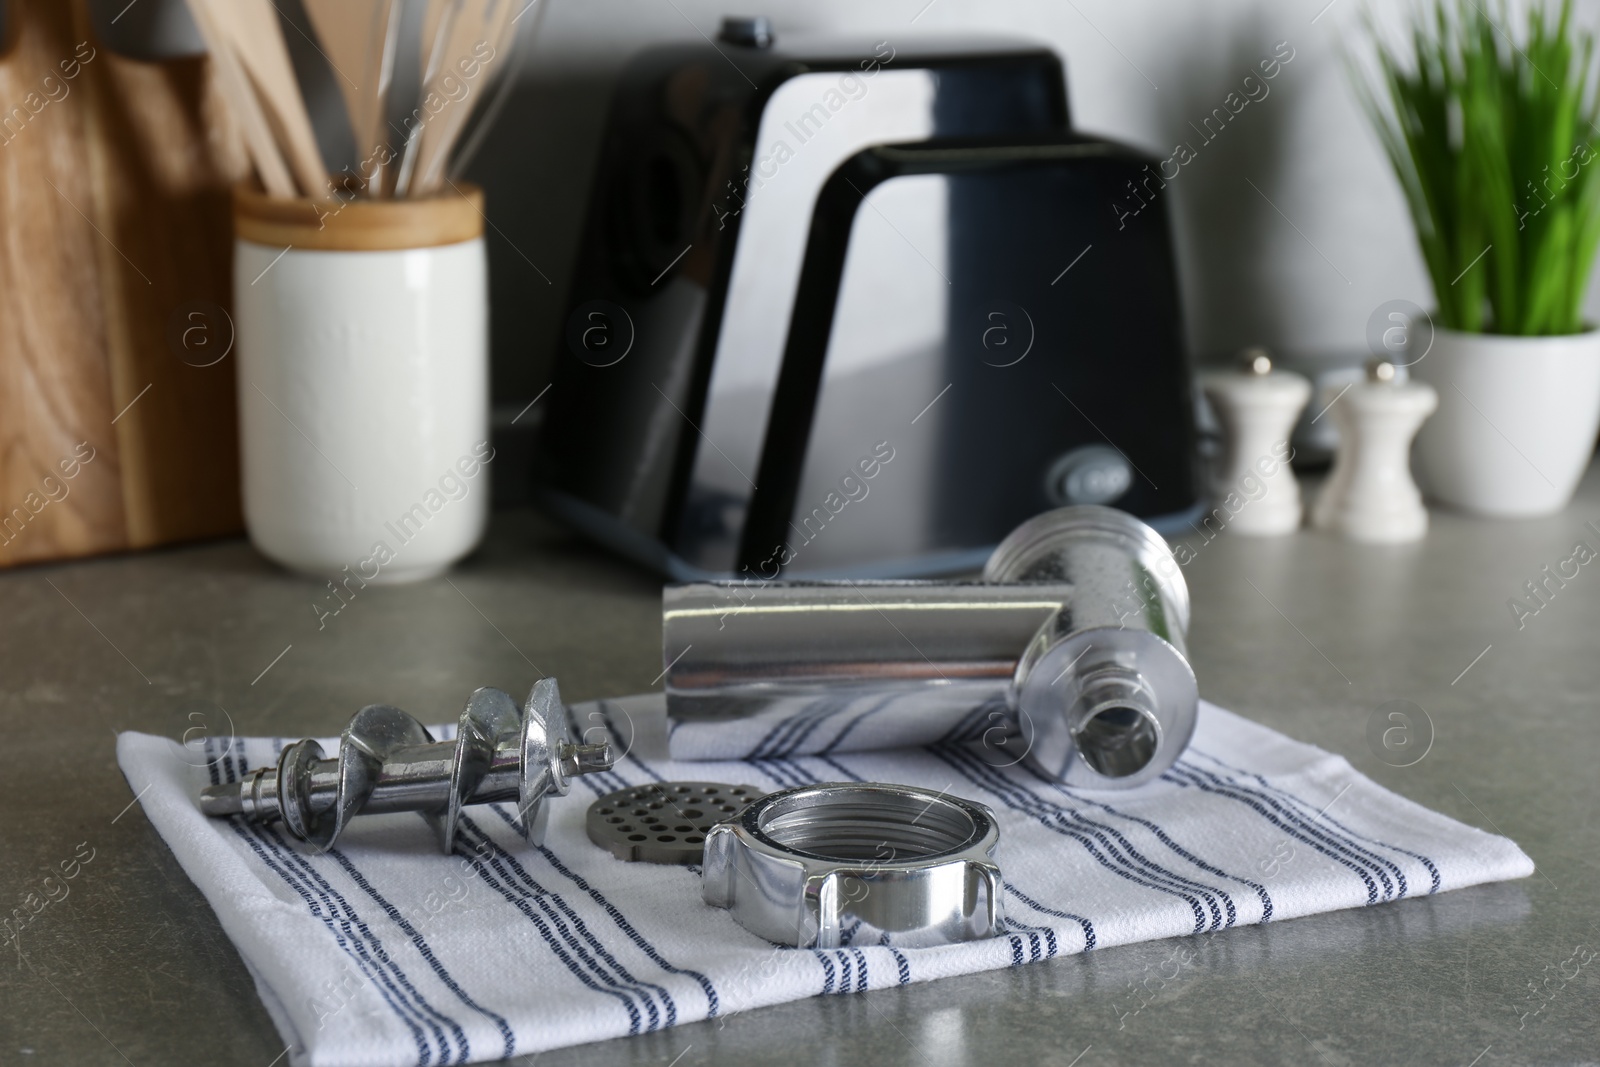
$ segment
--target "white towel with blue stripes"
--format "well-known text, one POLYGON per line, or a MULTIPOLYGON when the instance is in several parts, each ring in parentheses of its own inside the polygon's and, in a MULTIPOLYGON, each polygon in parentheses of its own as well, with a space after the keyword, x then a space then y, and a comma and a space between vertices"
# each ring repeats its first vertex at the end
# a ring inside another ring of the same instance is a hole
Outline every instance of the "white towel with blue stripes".
MULTIPOLYGON (((1193 743, 1173 770, 1138 791, 1094 795, 1062 788, 1018 765, 1001 767, 958 739, 921 749, 734 762, 687 762, 648 758, 641 742, 610 772, 577 779, 571 796, 553 801, 545 847, 529 848, 515 831, 510 804, 469 808, 453 857, 439 854, 435 836, 413 815, 361 816, 325 855, 300 847, 279 828, 204 817, 196 801, 201 787, 275 760, 283 740, 213 739, 205 753, 162 738, 126 732, 118 741, 119 762, 148 817, 215 911, 245 961, 296 1065, 462 1064, 621 1036, 815 995, 853 992, 1029 963, 1104 947, 1274 921, 1527 876, 1534 865, 1512 841, 1458 823, 1377 786, 1343 759, 1204 703, 1193 743), (587 839, 585 811, 596 795, 656 780, 716 781, 775 789, 817 781, 874 780, 916 784, 982 802, 1000 818, 1007 932, 991 940, 922 950, 872 942, 828 950, 775 949, 701 901, 698 869, 622 862, 587 839)), ((656 694, 576 706, 580 726, 601 721, 623 741, 661 731, 662 697, 656 694)))

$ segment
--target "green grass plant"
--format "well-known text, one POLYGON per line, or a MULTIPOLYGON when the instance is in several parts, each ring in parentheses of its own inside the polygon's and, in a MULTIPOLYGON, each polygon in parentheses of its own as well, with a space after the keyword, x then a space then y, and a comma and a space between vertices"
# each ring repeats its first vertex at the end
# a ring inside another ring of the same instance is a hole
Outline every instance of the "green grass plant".
POLYGON ((1457 330, 1515 335, 1560 335, 1583 332, 1582 304, 1600 236, 1600 156, 1596 85, 1593 77, 1594 35, 1573 27, 1571 0, 1564 0, 1552 17, 1548 4, 1533 4, 1520 41, 1507 32, 1511 22, 1502 3, 1493 15, 1475 0, 1435 0, 1431 13, 1414 22, 1406 48, 1384 45, 1369 18, 1367 30, 1377 44, 1377 78, 1353 70, 1357 88, 1402 186, 1437 299, 1438 325, 1457 330))

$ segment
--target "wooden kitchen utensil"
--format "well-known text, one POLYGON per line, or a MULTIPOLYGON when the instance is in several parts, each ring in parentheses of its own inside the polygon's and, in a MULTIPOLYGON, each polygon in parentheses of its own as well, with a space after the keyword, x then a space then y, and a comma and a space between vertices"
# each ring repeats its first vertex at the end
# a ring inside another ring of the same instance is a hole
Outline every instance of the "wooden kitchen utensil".
POLYGON ((295 184, 274 137, 271 126, 242 64, 232 46, 231 35, 225 28, 225 23, 215 15, 211 0, 189 0, 189 8, 217 70, 218 82, 233 112, 243 129, 249 152, 265 189, 274 196, 291 197, 295 195, 295 184))
POLYGON ((425 85, 435 76, 443 61, 443 56, 451 25, 462 13, 469 0, 429 0, 424 11, 421 33, 419 55, 422 65, 422 77, 425 85))
POLYGON ((382 164, 378 148, 387 140, 384 124, 388 87, 391 81, 399 27, 395 0, 303 0, 304 6, 338 78, 345 101, 362 175, 369 175, 372 188, 382 189, 382 164))
POLYGON ((407 134, 393 189, 395 197, 407 196, 416 171, 422 133, 431 118, 427 111, 428 93, 443 63, 451 26, 460 15, 466 0, 429 0, 424 10, 420 38, 419 56, 421 63, 422 102, 416 115, 426 116, 407 123, 407 134))
POLYGON ((502 54, 496 55, 497 75, 487 103, 480 102, 474 112, 475 120, 465 141, 448 153, 445 176, 465 171, 495 125, 515 86, 514 74, 520 63, 519 50, 535 36, 537 24, 542 21, 550 4, 532 0, 519 7, 505 27, 502 54), (529 24, 519 26, 523 19, 530 16, 529 24))
POLYGON ((446 77, 456 77, 466 88, 466 95, 458 101, 451 94, 441 94, 452 102, 423 127, 412 192, 415 196, 433 195, 442 184, 451 153, 470 117, 500 71, 496 65, 507 66, 508 44, 516 5, 513 0, 463 0, 463 6, 449 30, 440 66, 431 85, 424 87, 438 93, 446 77), (465 71, 475 68, 480 72, 474 79, 467 79, 465 71))
POLYGON ((303 195, 315 198, 330 196, 327 170, 292 66, 273 0, 198 0, 208 6, 214 22, 229 39, 260 96, 261 102, 303 195))

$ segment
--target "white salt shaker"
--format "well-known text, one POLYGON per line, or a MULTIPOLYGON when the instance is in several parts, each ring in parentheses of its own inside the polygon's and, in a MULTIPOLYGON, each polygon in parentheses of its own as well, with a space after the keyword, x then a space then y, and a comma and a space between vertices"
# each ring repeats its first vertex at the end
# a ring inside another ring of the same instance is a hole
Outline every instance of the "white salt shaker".
POLYGON ((1438 406, 1437 392, 1427 383, 1407 381, 1394 364, 1379 358, 1368 363, 1366 381, 1355 384, 1333 402, 1331 410, 1339 430, 1339 444, 1332 472, 1312 511, 1313 525, 1358 541, 1399 544, 1420 539, 1427 532, 1428 516, 1410 470, 1410 445, 1424 421, 1438 406))
POLYGON ((1292 430, 1312 391, 1309 381, 1301 375, 1275 369, 1266 350, 1252 347, 1244 352, 1241 371, 1204 375, 1201 386, 1222 428, 1225 448, 1211 491, 1216 505, 1212 513, 1221 528, 1248 535, 1278 535, 1293 532, 1301 525, 1302 507, 1298 484, 1288 462, 1294 454, 1289 442, 1292 430))

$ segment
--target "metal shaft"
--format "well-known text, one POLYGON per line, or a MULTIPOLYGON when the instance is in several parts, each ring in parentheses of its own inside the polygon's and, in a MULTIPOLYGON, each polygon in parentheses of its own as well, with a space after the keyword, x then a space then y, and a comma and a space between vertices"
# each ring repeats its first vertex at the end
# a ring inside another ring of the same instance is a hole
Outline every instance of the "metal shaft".
POLYGON ((353 815, 417 811, 438 829, 443 848, 449 852, 463 805, 517 800, 528 840, 541 843, 547 815, 542 802, 549 794, 566 795, 571 777, 611 768, 610 744, 577 744, 568 736, 566 716, 554 678, 537 682, 522 710, 507 693, 492 689, 477 689, 465 705, 455 742, 435 742, 421 723, 397 708, 374 704, 358 712, 344 731, 336 756, 324 759, 319 743, 306 739, 285 749, 277 765, 249 772, 238 782, 212 786, 202 791, 201 809, 210 816, 242 815, 254 821, 282 821, 295 837, 323 848, 330 847, 353 815))
POLYGON ((1159 775, 1188 743, 1197 710, 1196 682, 1183 654, 1189 598, 1176 562, 1158 535, 1129 515, 1106 508, 1080 507, 1045 513, 1020 527, 994 552, 981 582, 711 582, 669 587, 664 594, 664 650, 669 714, 679 735, 753 719, 771 735, 837 743, 842 734, 812 727, 827 716, 859 717, 871 726, 851 732, 847 748, 926 744, 938 740, 985 705, 1004 710, 1016 746, 1038 768, 1069 785, 1129 787, 1159 775))
POLYGON ((874 714, 874 726, 892 730, 894 744, 919 744, 937 739, 977 706, 1007 696, 1021 656, 1037 633, 1068 603, 1073 587, 1061 582, 1032 586, 910 581, 834 583, 828 582, 697 583, 668 587, 664 592, 664 656, 672 665, 666 676, 669 715, 679 723, 758 719, 775 724, 826 709, 885 697, 890 703, 874 714))

